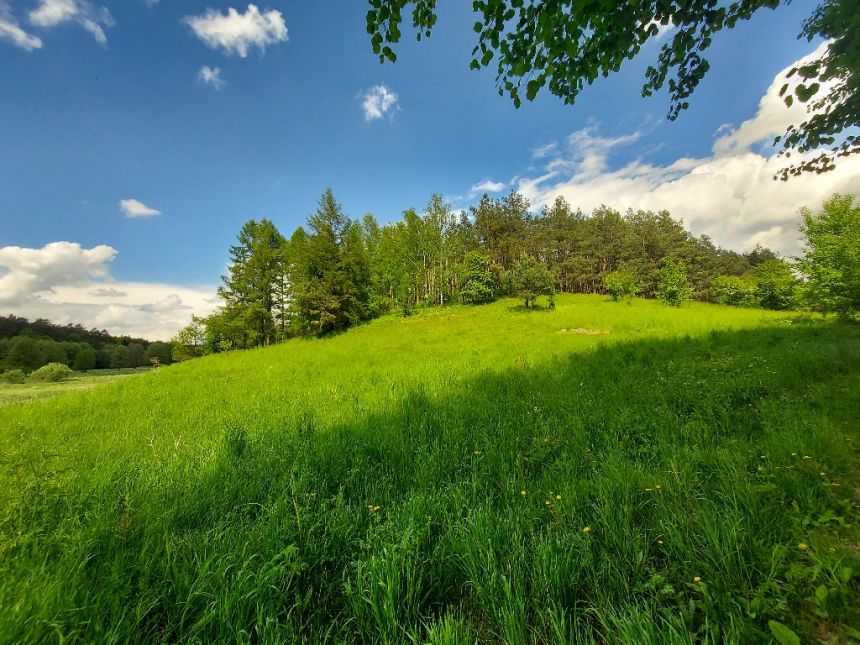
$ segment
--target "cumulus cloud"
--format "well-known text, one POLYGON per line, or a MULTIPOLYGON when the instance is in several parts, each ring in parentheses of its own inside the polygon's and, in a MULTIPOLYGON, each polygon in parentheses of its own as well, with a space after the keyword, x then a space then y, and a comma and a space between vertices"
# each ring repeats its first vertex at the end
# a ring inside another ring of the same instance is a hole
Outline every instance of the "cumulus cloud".
POLYGON ((161 214, 161 211, 151 207, 136 199, 124 199, 119 202, 120 209, 125 213, 126 217, 132 218, 156 216, 161 214))
POLYGON ((504 182, 495 182, 491 180, 486 180, 472 186, 469 191, 472 196, 484 193, 496 193, 501 191, 508 185, 504 182))
POLYGON ((217 90, 222 88, 226 83, 221 76, 221 70, 218 66, 213 68, 203 65, 198 72, 198 81, 211 86, 217 90))
POLYGON ((227 54, 237 54, 242 58, 247 57, 249 49, 257 46, 264 53, 266 46, 288 40, 287 28, 282 13, 276 10, 261 12, 255 4, 249 4, 245 13, 239 13, 235 8, 228 8, 226 15, 210 8, 201 16, 187 16, 182 20, 204 44, 213 49, 221 49, 227 54))
MULTIPOLYGON (((716 155, 732 154, 745 151, 760 143, 770 144, 775 136, 784 134, 789 125, 801 123, 808 118, 806 104, 796 101, 788 108, 779 94, 780 89, 787 83, 791 87, 802 80, 797 74, 791 79, 785 78, 788 71, 795 66, 808 63, 821 57, 826 51, 828 43, 824 42, 811 53, 781 71, 774 79, 761 99, 755 116, 745 121, 736 129, 729 124, 725 124, 718 130, 718 134, 723 133, 715 142, 713 149, 716 155)), ((825 95, 833 83, 824 84, 820 92, 825 95)))
POLYGON ((43 46, 42 40, 22 29, 6 3, 0 0, 0 41, 6 41, 13 45, 28 51, 39 49, 43 46))
POLYGON ((58 285, 76 283, 92 278, 101 278, 107 275, 106 264, 114 259, 117 250, 105 245, 97 246, 91 249, 83 249, 79 244, 67 242, 53 242, 39 249, 35 249, 10 246, 0 249, 0 265, 6 272, 0 278, 0 304, 12 302, 24 297, 41 294, 58 285))
POLYGON ((0 307, 1 311, 32 318, 44 317, 60 324, 75 323, 107 330, 116 334, 123 334, 152 339, 168 339, 188 322, 192 314, 204 315, 212 311, 215 287, 192 287, 159 283, 125 282, 113 280, 108 267, 118 253, 110 246, 101 245, 87 249, 76 243, 62 241, 50 243, 41 248, 3 247, 0 251, 0 307))
MULTIPOLYGON (((795 253, 799 248, 798 211, 801 206, 817 207, 833 192, 860 194, 860 157, 841 159, 834 171, 820 175, 801 175, 786 182, 774 181, 773 176, 785 163, 768 144, 790 124, 795 123, 805 115, 803 109, 787 109, 778 94, 793 63, 777 75, 760 102, 756 114, 736 128, 726 124, 718 129, 711 154, 701 158, 681 158, 662 164, 653 164, 634 157, 620 163, 609 163, 642 137, 639 132, 613 137, 603 137, 595 123, 573 133, 557 148, 538 148, 546 154, 532 156, 545 159, 540 170, 517 178, 516 186, 537 209, 561 196, 587 213, 603 203, 621 209, 667 209, 676 217, 682 217, 694 233, 710 235, 720 245, 741 250, 764 244, 784 253, 795 253)), ((805 58, 815 57, 822 52, 820 48, 805 58)))
POLYGON ((104 27, 113 27, 115 23, 108 9, 104 7, 95 7, 84 0, 39 0, 39 4, 29 14, 29 20, 32 25, 44 28, 52 28, 67 22, 74 22, 80 25, 94 37, 96 41, 103 45, 107 43, 107 37, 104 31, 104 27))
POLYGON ((376 120, 382 118, 385 114, 398 108, 398 95, 389 88, 383 84, 379 84, 372 87, 360 96, 364 116, 366 121, 376 120))

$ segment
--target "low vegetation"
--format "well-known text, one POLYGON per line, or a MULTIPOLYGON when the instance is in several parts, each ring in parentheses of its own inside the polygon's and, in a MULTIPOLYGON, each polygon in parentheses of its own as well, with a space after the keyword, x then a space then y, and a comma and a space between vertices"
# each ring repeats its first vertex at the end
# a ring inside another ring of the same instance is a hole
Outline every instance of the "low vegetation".
POLYGON ((818 317, 692 302, 676 308, 640 298, 618 305, 605 296, 560 294, 553 309, 527 310, 514 298, 486 305, 424 309, 409 317, 391 314, 327 339, 301 338, 253 351, 220 353, 44 403, 0 408, 0 636, 7 642, 619 642, 786 642, 857 639, 860 599, 856 486, 860 366, 860 327, 818 317))

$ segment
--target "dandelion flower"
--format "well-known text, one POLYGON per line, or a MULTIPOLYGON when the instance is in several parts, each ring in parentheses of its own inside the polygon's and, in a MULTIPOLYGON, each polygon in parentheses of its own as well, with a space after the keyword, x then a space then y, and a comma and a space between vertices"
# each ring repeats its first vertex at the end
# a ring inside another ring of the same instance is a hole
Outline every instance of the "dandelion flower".
POLYGON ((549 506, 551 503, 551 501, 549 500, 545 500, 545 505, 549 506))
POLYGON ((820 473, 821 476, 826 476, 827 474, 827 473, 823 471, 821 472, 820 473))
POLYGON ((583 529, 584 534, 585 533, 589 533, 591 530, 589 526, 585 526, 583 529))
POLYGON ((556 500, 561 500, 561 495, 556 495, 556 500))
POLYGON ((664 544, 663 540, 657 540, 657 544, 659 545, 663 545, 664 544))
POLYGON ((525 491, 524 489, 520 491, 520 495, 523 496, 527 495, 526 494, 526 489, 525 491))
POLYGON ((659 490, 663 487, 659 484, 654 487, 658 490, 659 490))
POLYGON ((808 545, 805 543, 802 542, 798 544, 798 547, 799 549, 804 551, 808 549, 808 545))
POLYGON ((476 455, 481 455, 481 451, 479 450, 475 450, 473 454, 476 455))
POLYGON ((696 583, 700 583, 701 581, 701 577, 699 576, 695 576, 694 578, 694 582, 696 583))

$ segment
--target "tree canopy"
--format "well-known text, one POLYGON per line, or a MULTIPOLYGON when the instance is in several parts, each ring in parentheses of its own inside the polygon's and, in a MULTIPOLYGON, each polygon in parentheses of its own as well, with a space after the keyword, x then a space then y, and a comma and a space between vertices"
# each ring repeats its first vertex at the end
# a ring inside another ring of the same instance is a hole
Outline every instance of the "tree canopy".
MULTIPOLYGON (((749 19, 761 9, 777 9, 780 0, 736 0, 728 4, 707 0, 664 0, 642 3, 589 0, 473 0, 472 7, 477 16, 473 28, 477 36, 470 65, 473 70, 490 67, 495 60, 497 89, 502 97, 507 94, 518 108, 524 98, 532 101, 544 87, 568 104, 573 104, 585 86, 620 69, 623 62, 638 55, 646 42, 660 35, 661 29, 672 28, 655 62, 647 68, 643 97, 666 88, 669 94, 668 118, 673 121, 688 105, 691 96, 711 66, 705 55, 717 33, 749 19)), ((860 12, 857 0, 824 0, 803 25, 800 37, 830 39, 830 45, 821 59, 793 70, 801 80, 791 92, 782 88, 787 105, 797 100, 808 104, 810 119, 790 127, 781 140, 784 155, 790 156, 791 151, 805 152, 832 145, 812 160, 803 160, 782 170, 777 176, 783 179, 804 172, 822 172, 832 169, 834 157, 860 152, 860 141, 844 133, 860 123, 860 73, 860 12)), ((366 22, 372 48, 382 61, 396 61, 394 47, 400 40, 404 13, 410 12, 418 40, 430 36, 437 19, 436 0, 371 0, 366 22)))

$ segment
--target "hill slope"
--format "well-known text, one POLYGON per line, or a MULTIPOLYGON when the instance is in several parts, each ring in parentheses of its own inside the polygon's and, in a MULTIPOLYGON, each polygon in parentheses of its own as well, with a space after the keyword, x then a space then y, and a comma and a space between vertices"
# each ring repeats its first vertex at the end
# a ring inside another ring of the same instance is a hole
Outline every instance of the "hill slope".
POLYGON ((624 642, 705 637, 746 642, 768 639, 771 619, 802 633, 843 634, 857 617, 856 517, 852 505, 860 397, 860 330, 767 312, 696 304, 676 311, 647 300, 617 305, 598 297, 565 296, 555 311, 524 312, 513 302, 426 311, 412 318, 386 317, 331 339, 292 341, 266 349, 212 356, 53 401, 0 409, 0 554, 0 640, 288 642, 292 639, 407 642, 610 640, 624 642))

